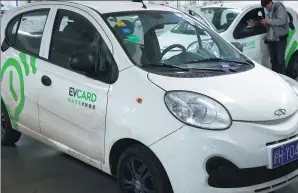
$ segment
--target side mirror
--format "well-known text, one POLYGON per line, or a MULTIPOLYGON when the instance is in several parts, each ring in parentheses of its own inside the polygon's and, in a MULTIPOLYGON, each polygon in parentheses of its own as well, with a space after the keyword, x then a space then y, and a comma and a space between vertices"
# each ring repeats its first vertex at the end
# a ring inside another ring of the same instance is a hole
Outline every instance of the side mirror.
POLYGON ((71 58, 69 64, 70 68, 76 71, 79 71, 84 72, 89 74, 93 74, 95 71, 95 58, 92 54, 80 53, 75 53, 71 58))
POLYGON ((243 45, 241 43, 237 42, 231 42, 231 44, 233 44, 236 48, 242 52, 243 52, 243 45))
POLYGON ((5 37, 1 45, 1 51, 4 52, 10 48, 10 45, 8 43, 7 37, 5 37))
POLYGON ((139 20, 135 22, 135 27, 142 27, 141 21, 139 20))

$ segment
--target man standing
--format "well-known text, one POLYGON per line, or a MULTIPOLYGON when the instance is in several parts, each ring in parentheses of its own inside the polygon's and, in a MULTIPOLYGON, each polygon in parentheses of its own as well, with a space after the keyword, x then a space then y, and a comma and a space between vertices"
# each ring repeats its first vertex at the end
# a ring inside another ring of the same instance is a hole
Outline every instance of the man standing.
MULTIPOLYGON (((268 47, 272 65, 272 70, 278 73, 285 74, 286 69, 285 68, 285 53, 289 28, 288 16, 287 11, 284 5, 280 2, 274 2, 271 0, 261 0, 261 5, 265 8, 266 14, 266 18, 261 20, 260 23, 266 26, 267 30, 267 34, 265 38, 265 42, 268 47)), ((248 25, 252 26, 256 25, 255 21, 249 20, 248 25)))

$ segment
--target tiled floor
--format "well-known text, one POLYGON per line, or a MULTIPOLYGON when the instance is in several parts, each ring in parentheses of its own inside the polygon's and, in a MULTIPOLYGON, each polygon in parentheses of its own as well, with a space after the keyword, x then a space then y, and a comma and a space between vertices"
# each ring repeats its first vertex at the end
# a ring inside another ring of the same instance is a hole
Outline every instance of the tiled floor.
MULTIPOLYGON (((1 173, 2 186, 0 191, 3 193, 118 193, 114 179, 98 170, 64 154, 56 150, 27 137, 22 137, 22 139, 18 142, 17 147, 10 148, 4 147, 1 148, 1 173)), ((298 193, 298 182, 297 182, 274 193, 298 193)))

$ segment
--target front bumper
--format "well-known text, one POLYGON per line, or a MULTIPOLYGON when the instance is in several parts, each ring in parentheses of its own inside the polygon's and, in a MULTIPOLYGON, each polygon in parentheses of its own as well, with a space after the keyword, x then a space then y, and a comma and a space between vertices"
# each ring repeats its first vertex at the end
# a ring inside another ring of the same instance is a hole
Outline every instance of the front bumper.
POLYGON ((166 170, 175 193, 196 193, 200 192, 207 193, 265 193, 273 191, 287 185, 298 178, 298 161, 273 170, 267 169, 269 162, 269 158, 267 150, 268 145, 293 138, 298 139, 298 112, 289 118, 282 121, 253 123, 235 122, 228 130, 222 131, 210 131, 194 128, 189 126, 185 126, 179 130, 154 144, 150 147, 160 160, 166 170), (218 157, 222 159, 216 164, 210 164, 210 160, 218 157), (221 161, 226 159, 227 162, 221 161))

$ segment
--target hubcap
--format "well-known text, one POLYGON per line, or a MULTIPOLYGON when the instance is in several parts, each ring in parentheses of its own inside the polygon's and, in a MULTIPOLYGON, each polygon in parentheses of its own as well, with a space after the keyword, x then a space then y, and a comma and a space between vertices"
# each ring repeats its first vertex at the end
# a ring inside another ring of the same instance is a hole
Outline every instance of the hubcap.
POLYGON ((6 121, 7 121, 5 116, 3 111, 2 113, 1 111, 1 136, 2 138, 5 134, 6 121))
POLYGON ((153 177, 151 172, 147 165, 141 160, 137 158, 129 158, 124 165, 123 169, 122 179, 123 177, 123 184, 124 192, 127 193, 155 193, 155 185, 153 177))

